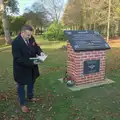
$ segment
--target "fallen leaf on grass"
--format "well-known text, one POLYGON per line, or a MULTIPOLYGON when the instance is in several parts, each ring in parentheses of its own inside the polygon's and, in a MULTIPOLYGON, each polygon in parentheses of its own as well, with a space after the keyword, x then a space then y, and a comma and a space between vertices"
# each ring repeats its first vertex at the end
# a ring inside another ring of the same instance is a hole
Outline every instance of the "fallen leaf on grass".
POLYGON ((53 108, 51 107, 47 110, 49 111, 53 108))

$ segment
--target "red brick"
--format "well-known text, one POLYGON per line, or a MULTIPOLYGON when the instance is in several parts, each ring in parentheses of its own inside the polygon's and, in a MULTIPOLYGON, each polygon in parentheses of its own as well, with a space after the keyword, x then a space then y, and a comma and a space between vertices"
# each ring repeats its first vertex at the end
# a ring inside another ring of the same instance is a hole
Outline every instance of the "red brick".
POLYGON ((68 57, 71 57, 72 57, 72 60, 73 61, 69 61, 68 59, 67 63, 68 67, 67 69, 70 75, 72 75, 76 82, 76 86, 78 84, 85 84, 90 82, 99 81, 101 79, 103 80, 104 79, 105 71, 105 51, 101 50, 102 51, 90 51, 82 52, 84 51, 80 52, 74 52, 69 42, 67 44, 68 50, 67 48, 68 58, 71 60, 71 58, 68 57), (83 73, 83 65, 84 61, 91 60, 98 60, 96 59, 100 59, 100 72, 95 74, 84 75, 83 77, 82 77, 79 75, 83 73))

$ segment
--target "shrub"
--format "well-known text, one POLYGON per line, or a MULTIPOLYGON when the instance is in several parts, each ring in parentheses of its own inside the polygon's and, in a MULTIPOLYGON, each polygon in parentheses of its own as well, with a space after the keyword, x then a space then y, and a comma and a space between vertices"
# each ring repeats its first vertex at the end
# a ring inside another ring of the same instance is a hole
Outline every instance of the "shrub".
POLYGON ((44 37, 49 40, 51 41, 58 40, 64 40, 64 36, 63 27, 61 24, 62 23, 59 23, 55 21, 55 22, 52 23, 48 28, 48 30, 44 33, 44 37))

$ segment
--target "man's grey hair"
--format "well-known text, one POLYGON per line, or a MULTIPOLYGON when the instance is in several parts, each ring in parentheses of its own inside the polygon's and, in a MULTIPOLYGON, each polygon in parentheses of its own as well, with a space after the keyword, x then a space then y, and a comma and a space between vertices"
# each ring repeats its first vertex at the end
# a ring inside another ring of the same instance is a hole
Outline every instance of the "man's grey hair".
POLYGON ((21 29, 21 31, 27 31, 25 30, 33 31, 33 28, 29 25, 24 25, 21 29))

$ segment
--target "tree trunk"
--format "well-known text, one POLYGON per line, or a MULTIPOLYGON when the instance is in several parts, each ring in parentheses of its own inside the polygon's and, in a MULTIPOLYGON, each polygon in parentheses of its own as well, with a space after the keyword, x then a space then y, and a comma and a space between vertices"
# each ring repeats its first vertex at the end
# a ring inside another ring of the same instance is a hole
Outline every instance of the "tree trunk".
POLYGON ((34 25, 34 35, 36 35, 36 25, 34 25))
POLYGON ((93 28, 95 32, 96 28, 96 23, 94 23, 94 28, 93 28))
POLYGON ((43 32, 42 26, 41 24, 41 28, 40 32, 41 30, 41 36, 43 32))
POLYGON ((12 42, 12 40, 10 34, 8 25, 8 21, 6 12, 5 7, 3 1, 4 0, 1 0, 1 4, 0 2, 1 6, 2 10, 1 8, 2 18, 2 20, 4 32, 5 39, 6 45, 13 43, 12 42))
POLYGON ((120 19, 118 22, 118 36, 120 36, 120 19))

